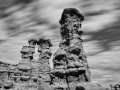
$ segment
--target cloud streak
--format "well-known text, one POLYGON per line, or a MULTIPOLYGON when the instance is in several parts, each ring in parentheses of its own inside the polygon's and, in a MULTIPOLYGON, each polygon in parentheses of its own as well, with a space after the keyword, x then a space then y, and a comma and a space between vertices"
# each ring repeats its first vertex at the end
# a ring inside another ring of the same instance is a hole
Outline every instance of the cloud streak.
MULTIPOLYGON (((39 37, 39 38, 43 37, 51 39, 52 43, 53 43, 52 52, 54 53, 58 48, 59 43, 61 38, 60 31, 60 24, 58 23, 62 13, 63 9, 67 7, 74 7, 78 9, 85 17, 85 19, 82 24, 82 28, 84 32, 82 37, 84 41, 83 46, 87 55, 88 59, 88 63, 90 67, 92 74, 92 81, 95 83, 99 83, 103 85, 107 86, 111 83, 119 82, 119 76, 120 66, 119 68, 120 60, 119 62, 120 55, 119 57, 120 49, 119 47, 120 43, 120 35, 119 37, 120 32, 119 30, 120 26, 119 24, 120 18, 119 16, 120 12, 119 1, 117 0, 106 0, 108 1, 99 0, 99 2, 95 0, 48 0, 36 0, 33 2, 26 3, 20 2, 11 3, 13 4, 10 6, 5 8, 0 15, 1 16, 0 25, 0 57, 0 61, 3 61, 9 63, 17 63, 21 60, 21 56, 20 51, 23 45, 28 45, 27 40, 32 37, 39 37)), ((36 52, 34 56, 37 61, 38 58, 39 53, 37 51, 37 45, 36 48, 36 52)), ((50 61, 52 67, 52 57, 50 61)))

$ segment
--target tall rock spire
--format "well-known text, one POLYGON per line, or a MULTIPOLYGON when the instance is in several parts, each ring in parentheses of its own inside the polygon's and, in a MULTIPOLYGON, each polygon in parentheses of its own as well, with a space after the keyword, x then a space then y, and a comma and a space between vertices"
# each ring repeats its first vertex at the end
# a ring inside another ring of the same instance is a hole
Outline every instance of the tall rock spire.
POLYGON ((44 63, 48 63, 49 65, 49 59, 50 59, 52 54, 50 46, 51 47, 52 47, 52 43, 51 43, 50 39, 48 39, 40 38, 37 43, 38 45, 38 51, 40 54, 38 60, 39 63, 43 64, 44 63))
POLYGON ((50 47, 52 47, 52 44, 50 40, 49 39, 41 38, 40 38, 37 43, 38 45, 38 51, 40 54, 38 59, 39 67, 39 79, 45 82, 50 83, 50 77, 49 73, 51 69, 49 64, 49 60, 51 57, 52 53, 50 47))
POLYGON ((81 29, 81 23, 84 19, 84 17, 77 9, 73 8, 65 8, 63 12, 61 18, 59 22, 61 25, 60 32, 62 39, 62 40, 59 45, 59 49, 55 52, 53 60, 53 65, 54 67, 52 71, 51 70, 52 79, 53 77, 52 85, 55 89, 60 88, 64 88, 62 89, 69 88, 74 88, 75 90, 76 85, 79 85, 80 83, 89 82, 91 81, 90 76, 90 71, 88 66, 87 59, 85 52, 82 45, 82 40, 81 36, 83 32, 81 29))
POLYGON ((35 52, 35 46, 37 42, 37 40, 33 38, 29 39, 28 42, 29 46, 23 46, 23 47, 20 52, 21 52, 22 56, 22 60, 18 63, 18 70, 22 71, 22 73, 20 77, 21 81, 24 80, 29 81, 31 77, 31 81, 33 81, 37 80, 38 74, 38 64, 36 60, 34 60, 33 55, 35 52))

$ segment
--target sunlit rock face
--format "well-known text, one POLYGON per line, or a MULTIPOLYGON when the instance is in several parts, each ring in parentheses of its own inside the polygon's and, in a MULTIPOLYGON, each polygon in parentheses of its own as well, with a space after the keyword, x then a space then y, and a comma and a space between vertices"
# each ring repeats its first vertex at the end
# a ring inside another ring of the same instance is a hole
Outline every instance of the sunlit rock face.
MULTIPOLYGON (((21 59, 19 51, 20 50, 22 46, 27 44, 27 40, 32 37, 45 37, 51 39, 52 42, 54 47, 52 50, 54 53, 58 48, 60 39, 59 30, 60 26, 58 23, 61 14, 64 8, 69 7, 75 7, 80 10, 83 14, 85 18, 82 25, 82 30, 83 28, 84 33, 82 37, 84 41, 83 46, 88 57, 88 62, 91 69, 92 75, 92 80, 96 83, 100 83, 106 85, 106 83, 114 83, 120 81, 119 76, 119 58, 120 58, 119 54, 120 49, 119 47, 120 43, 119 38, 120 40, 119 33, 120 33, 119 28, 119 20, 120 22, 119 16, 120 10, 119 4, 120 4, 119 0, 106 0, 108 1, 100 0, 99 1, 93 0, 78 0, 59 0, 61 1, 55 0, 33 0, 18 0, 16 3, 16 0, 0 0, 0 20, 0 51, 0 55, 1 59, 0 60, 6 62, 10 63, 17 64, 21 59)), ((37 60, 39 55, 38 53, 35 53, 35 59, 37 60)), ((51 65, 52 67, 52 63, 50 59, 51 65)))

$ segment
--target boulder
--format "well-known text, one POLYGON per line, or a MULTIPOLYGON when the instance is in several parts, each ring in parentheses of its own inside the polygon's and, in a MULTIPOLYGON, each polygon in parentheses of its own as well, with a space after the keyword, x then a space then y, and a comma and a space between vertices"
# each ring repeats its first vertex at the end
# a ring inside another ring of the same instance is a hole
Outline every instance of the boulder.
POLYGON ((14 85, 12 81, 5 81, 3 84, 4 89, 9 89, 13 87, 13 85, 14 85))
POLYGON ((31 79, 35 82, 37 82, 38 78, 39 77, 31 77, 31 79))

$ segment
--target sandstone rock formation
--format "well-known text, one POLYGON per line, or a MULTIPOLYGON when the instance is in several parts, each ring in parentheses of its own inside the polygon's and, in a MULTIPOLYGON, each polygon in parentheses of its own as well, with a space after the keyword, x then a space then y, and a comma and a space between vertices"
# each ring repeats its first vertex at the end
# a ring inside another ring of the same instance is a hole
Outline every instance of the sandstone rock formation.
POLYGON ((49 64, 49 60, 52 54, 50 47, 52 47, 52 44, 50 40, 48 39, 40 38, 42 39, 39 39, 37 43, 38 45, 38 51, 40 54, 38 59, 39 69, 39 78, 37 79, 39 79, 38 83, 39 81, 38 86, 38 90, 49 90, 47 89, 51 90, 53 90, 49 88, 51 88, 50 84, 51 78, 50 77, 50 73, 51 69, 49 64))
POLYGON ((37 61, 33 58, 33 54, 35 53, 35 46, 37 43, 37 39, 31 38, 33 39, 30 39, 28 40, 29 46, 28 45, 29 51, 28 56, 29 56, 31 67, 31 77, 32 81, 37 82, 38 74, 38 65, 37 61))
POLYGON ((37 42, 37 40, 33 38, 34 39, 30 39, 28 40, 29 46, 23 46, 22 51, 21 49, 22 57, 23 60, 20 61, 18 65, 18 68, 21 72, 22 70, 22 76, 20 76, 20 79, 23 81, 28 81, 26 80, 30 81, 31 78, 31 81, 36 82, 37 82, 38 74, 38 64, 36 60, 34 60, 33 55, 35 52, 35 46, 37 42))
POLYGON ((104 90, 106 89, 98 85, 92 85, 90 75, 91 77, 91 71, 90 73, 89 67, 87 62, 87 58, 84 50, 82 44, 82 40, 81 36, 83 32, 81 29, 81 23, 84 19, 84 17, 77 9, 73 8, 65 8, 63 12, 61 18, 59 22, 61 25, 60 32, 62 39, 59 45, 59 49, 54 53, 53 61, 53 65, 54 67, 51 71, 51 85, 54 89, 55 90, 104 90))
POLYGON ((75 90, 76 85, 80 84, 80 82, 90 82, 90 71, 88 66, 87 61, 86 55, 83 49, 81 35, 83 31, 80 30, 81 26, 81 22, 84 20, 84 16, 76 9, 72 8, 67 8, 63 10, 62 16, 59 22, 61 25, 60 33, 62 38, 62 40, 60 44, 59 43, 59 48, 55 54, 54 55, 53 61, 54 65, 54 69, 51 72, 52 75, 51 76, 53 80, 52 82, 52 86, 56 89, 63 88, 63 89, 72 88, 73 85, 75 90))
MULTIPOLYGON (((5 89, 12 89, 10 88, 17 90, 30 90, 27 88, 31 87, 38 90, 105 90, 107 89, 97 84, 93 84, 91 81, 91 77, 90 79, 91 73, 88 64, 86 55, 82 45, 83 40, 82 40, 81 36, 83 32, 81 29, 81 24, 84 19, 84 17, 77 9, 73 8, 65 8, 63 12, 61 18, 59 22, 61 25, 60 32, 62 41, 59 44, 59 49, 54 53, 53 58, 53 68, 52 70, 49 64, 49 58, 50 60, 52 54, 51 50, 52 44, 50 40, 50 39, 41 38, 37 40, 33 38, 28 40, 28 42, 29 46, 23 46, 23 47, 20 52, 21 52, 22 56, 22 60, 18 63, 16 67, 10 66, 8 70, 8 68, 1 69, 0 67, 0 74, 4 76, 4 83, 0 85, 2 87, 5 89), (38 47, 39 56, 37 62, 33 57, 34 52, 35 54, 35 48, 37 43, 38 47)), ((118 85, 111 86, 111 90, 120 90, 120 86, 118 85)))
POLYGON ((40 54, 38 59, 38 63, 45 64, 43 63, 49 64, 49 60, 52 54, 50 47, 52 47, 52 43, 51 43, 50 39, 46 39, 42 38, 43 39, 39 39, 37 43, 38 45, 38 51, 40 54))

